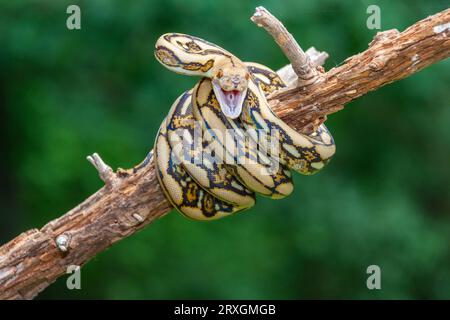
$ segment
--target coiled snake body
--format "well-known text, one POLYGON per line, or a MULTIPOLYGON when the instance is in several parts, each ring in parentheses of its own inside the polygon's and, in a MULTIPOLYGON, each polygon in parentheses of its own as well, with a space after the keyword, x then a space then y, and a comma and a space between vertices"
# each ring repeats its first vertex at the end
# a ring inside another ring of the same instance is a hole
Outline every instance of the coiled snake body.
POLYGON ((170 33, 160 37, 156 43, 155 54, 158 61, 169 69, 178 73, 203 77, 194 88, 182 94, 174 103, 161 125, 155 142, 154 157, 160 185, 173 206, 185 216, 198 220, 208 220, 220 218, 249 208, 255 204, 255 192, 276 199, 289 195, 293 189, 290 168, 302 174, 312 174, 323 168, 335 152, 334 140, 324 124, 311 134, 299 134, 278 118, 269 107, 266 96, 285 85, 279 76, 269 68, 255 63, 244 63, 232 54, 216 45, 189 35, 170 33))

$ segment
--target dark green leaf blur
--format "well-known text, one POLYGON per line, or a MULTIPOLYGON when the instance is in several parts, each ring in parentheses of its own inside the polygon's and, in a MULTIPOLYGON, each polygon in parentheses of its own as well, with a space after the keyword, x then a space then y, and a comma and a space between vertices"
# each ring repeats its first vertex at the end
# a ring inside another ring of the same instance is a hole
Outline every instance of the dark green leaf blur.
MULTIPOLYGON (((450 298, 450 107, 449 103, 450 61, 444 61, 404 80, 391 84, 352 103, 344 110, 329 117, 327 123, 337 142, 337 153, 326 169, 314 176, 295 176, 296 189, 288 199, 278 201, 260 198, 254 208, 240 215, 210 223, 192 222, 174 211, 137 234, 116 244, 90 261, 81 271, 82 290, 67 290, 65 275, 42 293, 39 298, 163 299, 180 298, 203 299, 390 298, 450 298), (367 290, 368 265, 378 265, 381 269, 381 290, 367 290)), ((245 61, 256 61, 277 69, 286 64, 287 60, 268 34, 248 20, 257 5, 263 5, 280 19, 305 49, 312 46, 329 53, 326 70, 338 65, 348 57, 364 50, 377 31, 366 28, 367 7, 373 3, 381 7, 381 29, 404 29, 415 22, 448 7, 449 1, 301 0, 277 1, 168 0, 110 1, 49 1, 0 1, 0 134, 2 138, 0 200, 0 244, 4 243, 25 230, 41 226, 75 206, 102 186, 96 171, 86 160, 87 155, 97 151, 112 167, 129 168, 141 161, 152 146, 157 127, 178 95, 195 84, 196 79, 172 73, 161 66, 153 57, 154 42, 164 32, 179 32, 196 35, 226 48, 245 61), (68 30, 66 9, 72 3, 81 7, 81 30, 68 30)))

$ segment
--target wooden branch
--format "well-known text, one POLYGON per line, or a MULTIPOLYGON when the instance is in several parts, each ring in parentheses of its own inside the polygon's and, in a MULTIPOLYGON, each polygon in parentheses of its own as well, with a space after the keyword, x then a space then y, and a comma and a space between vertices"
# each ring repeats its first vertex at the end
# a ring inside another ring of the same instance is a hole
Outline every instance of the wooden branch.
POLYGON ((119 182, 111 167, 110 167, 106 164, 104 162, 101 158, 97 153, 95 153, 90 156, 87 157, 87 160, 96 168, 99 173, 100 178, 105 182, 105 187, 108 188, 114 188, 119 182))
POLYGON ((319 75, 308 56, 301 48, 294 38, 287 30, 282 23, 263 7, 262 6, 256 8, 255 14, 250 19, 259 26, 265 28, 267 32, 269 32, 291 63, 293 70, 301 81, 300 81, 299 85, 304 85, 314 83, 317 79, 319 75))
MULTIPOLYGON (((324 72, 323 65, 328 57, 329 57, 328 53, 318 51, 315 47, 311 47, 305 52, 309 59, 311 63, 315 68, 321 72, 324 72)), ((285 66, 279 70, 277 72, 283 80, 287 85, 288 87, 292 87, 298 84, 297 79, 298 81, 298 77, 293 68, 291 64, 285 66)))
POLYGON ((414 24, 401 33, 394 29, 378 33, 370 44, 366 51, 346 59, 343 64, 330 70, 326 73, 321 74, 320 79, 311 85, 304 87, 290 87, 273 93, 268 99, 273 110, 287 123, 298 130, 306 128, 313 123, 321 123, 327 115, 338 111, 351 101, 386 84, 405 78, 422 69, 432 64, 450 57, 450 8, 414 24))
MULTIPOLYGON (((140 230, 168 212, 171 208, 164 196, 157 181, 152 160, 148 158, 137 170, 113 172, 101 159, 97 154, 89 158, 106 184, 103 188, 66 214, 50 222, 41 229, 32 229, 20 235, 0 248, 0 299, 31 299, 66 272, 68 265, 82 265, 99 253, 118 241, 140 230)), ((292 87, 276 92, 269 97, 269 101, 276 113, 292 126, 302 130, 323 120, 326 115, 341 110, 345 104, 370 91, 375 90, 386 84, 406 77, 430 65, 446 58, 450 55, 450 10, 446 10, 418 22, 401 33, 395 30, 378 33, 367 50, 346 60, 342 65, 324 73, 319 72, 319 79, 310 85, 299 87, 292 87)), ((294 68, 279 72, 286 78, 295 78, 291 70, 296 70, 297 75, 301 74, 298 67, 304 65, 305 57, 301 50, 288 55, 294 68)), ((277 41, 287 56, 286 48, 295 46, 293 38, 286 37, 287 42, 277 41)), ((277 29, 266 28, 276 39, 277 29)), ((281 25, 279 21, 266 21, 268 26, 272 23, 281 25)), ((316 54, 322 62, 325 54, 316 54)))

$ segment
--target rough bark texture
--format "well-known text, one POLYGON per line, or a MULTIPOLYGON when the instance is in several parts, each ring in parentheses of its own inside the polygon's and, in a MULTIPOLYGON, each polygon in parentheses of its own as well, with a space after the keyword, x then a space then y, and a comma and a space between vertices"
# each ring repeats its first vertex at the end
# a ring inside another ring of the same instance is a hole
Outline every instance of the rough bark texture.
POLYGON ((64 215, 50 222, 41 229, 32 229, 20 235, 0 248, 0 299, 31 299, 55 280, 61 275, 66 273, 67 265, 82 265, 97 254, 110 246, 115 242, 136 232, 145 226, 168 212, 171 208, 160 189, 155 173, 153 164, 151 163, 134 174, 119 179, 117 185, 113 187, 107 185, 76 207, 64 215), (60 235, 67 235, 68 241, 67 251, 63 252, 56 246, 56 238, 60 235))
POLYGON ((413 25, 401 33, 394 29, 378 33, 371 43, 366 51, 348 58, 341 66, 332 69, 321 75, 321 79, 306 87, 293 87, 275 92, 268 98, 271 106, 281 118, 293 127, 299 130, 315 120, 340 110, 348 103, 357 98, 384 85, 404 78, 438 61, 446 59, 450 56, 450 8, 444 11, 429 17, 413 25))
MULTIPOLYGON (((171 206, 165 198, 158 184, 152 161, 135 173, 114 173, 97 157, 93 156, 90 160, 97 168, 106 184, 103 188, 66 214, 50 222, 41 229, 32 229, 20 235, 0 248, 0 299, 31 299, 66 272, 67 265, 82 265, 112 244, 136 232, 171 210, 171 206), (56 238, 62 234, 67 242, 57 245, 56 238)), ((343 106, 358 97, 389 83, 406 77, 429 65, 444 59, 450 55, 450 10, 446 10, 417 23, 401 33, 392 30, 379 33, 364 52, 349 58, 342 65, 324 73, 319 72, 319 80, 301 87, 292 86, 284 90, 274 93, 269 100, 275 112, 285 121, 299 130, 303 130, 324 120, 325 115, 341 110, 343 106)), ((290 59, 293 65, 299 64, 294 54, 290 59)), ((288 44, 280 43, 284 52, 288 44)), ((293 75, 287 67, 287 73, 292 80, 293 75)))
POLYGON ((318 72, 307 55, 305 53, 293 37, 287 30, 281 22, 279 21, 264 8, 262 7, 257 7, 254 15, 252 16, 251 20, 259 26, 265 28, 273 37, 291 63, 293 70, 300 80, 302 85, 315 82, 319 76, 318 72))

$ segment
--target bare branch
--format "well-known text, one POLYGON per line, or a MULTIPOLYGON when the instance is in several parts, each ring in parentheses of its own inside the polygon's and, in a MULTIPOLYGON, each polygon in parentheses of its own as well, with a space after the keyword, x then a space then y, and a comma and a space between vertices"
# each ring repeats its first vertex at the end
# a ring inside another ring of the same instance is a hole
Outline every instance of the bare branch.
POLYGON ((101 179, 104 181, 107 188, 111 188, 116 186, 118 182, 116 175, 112 169, 105 163, 97 153, 95 153, 90 156, 87 156, 87 159, 97 170, 101 179))
MULTIPOLYGON (((313 47, 311 47, 306 51, 306 55, 307 55, 311 61, 312 65, 322 72, 324 72, 324 68, 322 67, 326 60, 330 56, 325 52, 321 52, 317 50, 313 47)), ((292 64, 290 64, 285 66, 277 71, 278 74, 287 85, 288 87, 292 87, 297 85, 298 78, 296 74, 293 69, 292 64)))
POLYGON ((316 82, 319 75, 308 56, 301 48, 294 38, 287 30, 281 22, 277 19, 267 10, 261 6, 256 8, 255 14, 250 19, 260 27, 263 27, 267 32, 271 34, 274 39, 291 63, 294 71, 301 81, 300 85, 305 85, 316 82))

